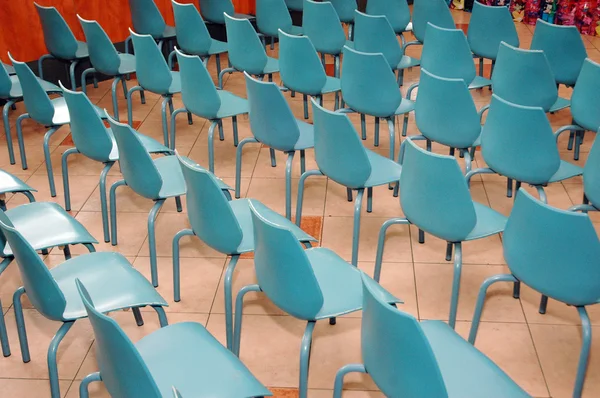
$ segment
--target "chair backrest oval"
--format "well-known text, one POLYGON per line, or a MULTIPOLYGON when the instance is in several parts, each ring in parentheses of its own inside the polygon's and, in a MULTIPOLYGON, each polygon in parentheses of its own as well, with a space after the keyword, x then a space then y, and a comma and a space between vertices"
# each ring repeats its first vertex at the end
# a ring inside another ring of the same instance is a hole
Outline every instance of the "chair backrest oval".
POLYGON ((427 41, 424 43, 421 58, 421 67, 438 76, 449 78, 461 78, 468 86, 475 78, 476 72, 471 51, 466 38, 462 30, 453 28, 451 29, 438 27, 429 22, 427 28, 427 41))
POLYGON ((227 33, 227 39, 229 52, 228 53, 229 58, 233 66, 237 69, 255 75, 263 74, 264 69, 268 61, 267 55, 259 37, 248 19, 242 19, 234 18, 225 13, 225 22, 227 33))
POLYGON ((468 148, 472 146, 480 135, 481 131, 480 119, 472 95, 463 79, 450 79, 437 76, 431 73, 426 68, 421 68, 421 73, 415 107, 415 117, 417 126, 420 132, 429 139, 454 148, 468 148))
POLYGON ((176 28, 177 42, 178 46, 187 54, 200 55, 207 55, 211 45, 211 37, 205 23, 195 5, 191 3, 181 4, 173 0, 172 3, 176 28))
POLYGON ((487 118, 482 130, 481 143, 482 156, 489 167, 499 174, 523 182, 533 184, 545 184, 560 167, 560 158, 554 135, 550 124, 543 109, 539 107, 529 107, 515 104, 500 98, 497 94, 493 94, 487 118))
POLYGON ((318 2, 309 0, 305 0, 303 15, 303 31, 304 35, 308 36, 318 52, 328 54, 340 54, 346 42, 346 36, 341 24, 339 17, 333 6, 330 2, 318 2))
POLYGON ((513 46, 518 47, 520 43, 513 18, 507 6, 489 6, 476 1, 473 5, 472 13, 468 28, 467 37, 469 45, 474 54, 486 58, 494 60, 497 58, 498 50, 501 42, 505 42, 513 46))
POLYGON ((34 2, 41 23, 44 36, 44 40, 46 47, 50 54, 57 58, 69 60, 76 58, 76 53, 78 48, 78 44, 76 39, 70 28, 62 16, 55 7, 44 7, 34 2))
POLYGON ((315 159, 320 171, 333 180, 345 186, 352 188, 362 188, 372 172, 371 166, 365 149, 354 127, 346 114, 331 112, 320 106, 312 98, 315 141, 314 147, 315 159))
POLYGON ((186 195, 188 218, 195 234, 210 247, 222 253, 229 254, 235 253, 243 238, 243 232, 229 204, 215 178, 210 172, 193 163, 187 158, 178 156, 187 188, 186 195))
POLYGON ((326 83, 327 77, 316 50, 308 37, 304 36, 296 36, 290 35, 280 30, 279 33, 279 55, 280 75, 284 86, 290 89, 304 94, 315 95, 320 95, 322 90, 326 83))
POLYGON ((225 13, 232 16, 235 13, 233 4, 231 0, 199 0, 200 7, 200 11, 204 19, 213 23, 221 24, 225 24, 224 12, 225 13))
POLYGON ((403 211, 407 219, 421 229, 441 239, 451 242, 459 242, 465 239, 475 226, 477 221, 475 210, 463 173, 454 157, 428 152, 418 147, 411 139, 407 139, 403 160, 400 181, 400 200, 403 211))
POLYGON ((589 201, 597 208, 600 208, 600 140, 595 140, 589 153, 584 167, 583 176, 583 180, 584 192, 589 201))
POLYGON ((448 397, 444 381, 442 376, 434 353, 418 321, 410 314, 400 311, 381 299, 377 292, 375 281, 363 274, 362 278, 363 286, 363 311, 361 329, 361 349, 364 366, 375 383, 387 397, 448 397))
POLYGON ((299 128, 296 120, 286 100, 275 83, 265 82, 254 79, 245 72, 245 76, 249 106, 249 116, 250 126, 253 134, 259 141, 272 148, 283 151, 288 151, 293 149, 299 138, 300 134, 299 128))
POLYGON ((298 11, 303 11, 303 8, 304 4, 302 0, 285 0, 285 2, 289 10, 298 11))
POLYGON ((600 268, 598 264, 600 256, 600 243, 594 227, 587 214, 566 211, 554 208, 537 200, 521 188, 518 193, 503 235, 504 256, 511 271, 519 280, 543 294, 571 305, 578 306, 597 303, 600 299, 600 268))
POLYGON ((215 119, 221 106, 221 100, 211 77, 202 60, 196 55, 187 55, 182 53, 176 48, 176 52, 180 70, 181 82, 182 83, 181 92, 183 103, 187 110, 197 115, 209 119, 215 119))
POLYGON ((110 154, 113 148, 113 142, 101 118, 97 113, 91 102, 83 92, 79 92, 68 90, 60 83, 61 88, 69 111, 70 121, 71 136, 78 151, 90 158, 100 162, 108 162, 110 154))
POLYGON ((31 118, 41 124, 48 126, 53 125, 54 107, 50 99, 34 74, 26 63, 17 61, 8 53, 9 57, 13 65, 22 88, 24 104, 31 118))
POLYGON ((256 0, 256 20, 257 26, 260 32, 268 36, 277 37, 279 29, 287 33, 291 32, 292 26, 292 20, 284 0, 256 0))
POLYGON ((536 25, 530 47, 533 50, 542 50, 546 57, 554 75, 556 82, 571 86, 575 84, 587 54, 583 40, 576 26, 557 25, 538 19, 536 25))
POLYGON ((323 306, 324 300, 321 290, 311 265, 303 249, 298 241, 290 231, 271 222, 261 215, 259 210, 251 203, 255 246, 254 259, 257 280, 262 290, 275 305, 291 315, 304 320, 313 320, 323 306))
POLYGON ((424 44, 427 25, 430 21, 434 25, 442 28, 451 29, 455 28, 454 20, 450 12, 448 5, 445 0, 414 0, 412 20, 413 26, 413 33, 417 40, 424 44))
POLYGON ((402 98, 393 73, 389 66, 388 62, 382 54, 372 54, 362 53, 345 46, 343 51, 344 56, 343 71, 341 81, 342 95, 348 106, 358 112, 379 117, 390 117, 394 114, 401 102, 402 98))
POLYGON ((331 3, 336 11, 341 22, 346 23, 351 23, 354 19, 354 13, 357 8, 357 0, 330 0, 331 3))
POLYGON ((151 157, 134 131, 129 125, 118 122, 107 114, 107 119, 113 132, 118 147, 119 155, 119 164, 121 172, 128 186, 138 194, 149 199, 157 199, 163 183, 162 178, 157 169, 151 157))
POLYGON ((368 0, 366 8, 366 13, 375 16, 385 16, 388 20, 394 31, 394 32, 399 33, 404 32, 411 18, 410 11, 406 0, 368 0))
POLYGON ((129 0, 129 5, 133 26, 133 30, 139 33, 139 34, 150 35, 155 38, 159 38, 162 37, 166 27, 165 21, 161 14, 159 9, 154 1, 155 0, 129 0))
POLYGON ((81 299, 84 305, 94 332, 96 351, 96 358, 100 372, 102 376, 102 381, 111 396, 118 397, 143 398, 159 398, 163 397, 147 366, 136 347, 114 319, 97 311, 87 290, 80 280, 76 279, 76 285, 81 299))
POLYGON ((5 99, 10 97, 10 93, 12 89, 13 82, 7 70, 6 69, 3 63, 0 67, 0 98, 5 99))
POLYGON ((130 30, 136 57, 136 73, 139 84, 145 89, 158 94, 167 94, 172 83, 172 74, 160 50, 156 44, 154 38, 148 34, 141 35, 130 30))
POLYGON ((547 112, 557 100, 558 92, 553 74, 547 59, 543 51, 520 49, 502 42, 498 51, 498 55, 492 76, 492 83, 494 93, 506 100, 516 104, 534 107, 540 107, 547 112))
POLYGON ((402 59, 404 52, 398 40, 393 28, 386 17, 382 15, 369 15, 356 11, 355 16, 354 41, 354 50, 366 53, 382 53, 392 69, 396 68, 402 59))
POLYGON ((600 64, 588 58, 584 62, 575 86, 572 93, 570 110, 573 118, 576 123, 587 130, 596 131, 600 128, 600 109, 598 109, 600 102, 600 64))
POLYGON ((86 20, 77 15, 85 35, 88 46, 89 56, 93 67, 99 72, 111 76, 118 75, 121 61, 117 51, 110 39, 106 33, 97 21, 92 21, 86 20))

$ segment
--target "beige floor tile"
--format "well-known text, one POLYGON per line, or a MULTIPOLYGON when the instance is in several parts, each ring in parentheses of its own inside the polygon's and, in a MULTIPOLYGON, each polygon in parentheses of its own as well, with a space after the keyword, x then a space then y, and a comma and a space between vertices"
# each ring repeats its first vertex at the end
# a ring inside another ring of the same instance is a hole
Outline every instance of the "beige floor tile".
MULTIPOLYGON (((236 172, 236 152, 237 148, 230 142, 221 142, 216 139, 214 149, 215 174, 221 178, 226 177, 235 178, 236 172)), ((243 147, 242 165, 241 172, 242 177, 252 177, 259 151, 260 144, 248 144, 243 147)), ((189 157, 205 168, 209 167, 208 156, 208 146, 205 140, 200 140, 191 150, 189 157)))
MULTIPOLYGON (((24 398, 51 398, 49 380, 21 379, 0 379, 0 383, 2 384, 2 388, 0 391, 0 398, 11 398, 15 397, 24 398)), ((61 396, 65 397, 72 381, 61 380, 59 383, 61 394, 61 396)))
MULTIPOLYGON (((285 178, 260 178, 253 177, 246 196, 258 200, 271 209, 281 214, 285 214, 285 178)), ((324 177, 312 177, 306 180, 302 212, 303 216, 316 215, 322 216, 323 215, 327 181, 324 177)), ((297 199, 298 179, 292 179, 292 193, 291 197, 292 211, 293 216, 296 212, 297 199)), ((282 168, 282 177, 284 172, 282 168)))
MULTIPOLYGON (((15 158, 15 164, 10 164, 6 144, 0 145, 0 167, 1 169, 17 176, 22 179, 26 180, 28 176, 32 175, 44 162, 44 155, 42 145, 26 145, 27 164, 28 168, 23 171, 20 155, 19 147, 15 138, 13 142, 15 158)), ((50 148, 52 152, 58 147, 53 144, 50 148)), ((38 188, 34 186, 33 188, 38 188)))

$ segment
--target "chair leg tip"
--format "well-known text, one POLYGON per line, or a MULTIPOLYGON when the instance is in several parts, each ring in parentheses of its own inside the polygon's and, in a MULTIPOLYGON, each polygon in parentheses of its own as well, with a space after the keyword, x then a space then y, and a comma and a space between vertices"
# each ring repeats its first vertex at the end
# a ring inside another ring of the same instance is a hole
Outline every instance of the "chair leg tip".
POLYGON ((337 321, 338 320, 334 317, 329 319, 329 324, 332 325, 336 325, 337 321))

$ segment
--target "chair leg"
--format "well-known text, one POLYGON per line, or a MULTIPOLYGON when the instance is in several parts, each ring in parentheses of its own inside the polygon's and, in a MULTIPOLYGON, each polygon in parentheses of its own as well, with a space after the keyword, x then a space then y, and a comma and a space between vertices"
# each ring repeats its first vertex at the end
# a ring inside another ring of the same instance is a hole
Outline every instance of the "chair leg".
POLYGON ((133 127, 132 105, 132 97, 134 92, 137 91, 141 91, 142 101, 143 104, 145 102, 143 94, 144 92, 141 86, 138 85, 133 87, 128 90, 126 98, 127 102, 127 104, 128 122, 129 126, 133 127))
POLYGON ((222 120, 220 119, 216 122, 218 123, 219 139, 220 141, 224 141, 224 134, 222 120))
POLYGON ((232 279, 234 271, 239 259, 239 255, 232 255, 230 260, 226 268, 225 275, 224 284, 225 306, 226 334, 227 348, 232 351, 233 348, 233 315, 232 292, 232 279))
POLYGON ((301 167, 300 173, 303 174, 306 170, 306 163, 305 150, 300 150, 300 169, 301 167))
MULTIPOLYGON (((241 175, 242 159, 243 147, 248 143, 259 143, 254 137, 249 137, 242 140, 237 147, 236 152, 236 167, 235 190, 235 197, 239 199, 240 198, 241 182, 241 175)), ((210 142, 209 145, 210 148, 210 142)))
POLYGON ((389 155, 391 160, 395 160, 395 116, 393 117, 387 119, 387 120, 389 132, 390 145, 390 149, 389 150, 390 155, 389 155))
MULTIPOLYGON (((568 150, 572 150, 573 148, 574 141, 576 132, 574 131, 570 131, 567 148, 568 150)), ((574 124, 573 121, 572 124, 574 124)))
POLYGON ((19 116, 16 121, 16 129, 19 148, 22 166, 22 169, 25 170, 28 168, 27 163, 26 155, 22 130, 22 123, 24 119, 30 118, 29 114, 26 113, 19 116))
POLYGON ((139 328, 140 327, 144 325, 144 321, 140 310, 139 307, 133 307, 132 310, 136 324, 139 328))
POLYGON ((117 225, 116 202, 116 189, 120 186, 126 185, 125 179, 114 182, 110 189, 110 212, 111 230, 110 234, 112 246, 116 246, 118 241, 117 232, 117 225))
POLYGON ((13 305, 14 311, 21 352, 23 362, 26 363, 30 362, 30 355, 26 330, 21 300, 22 295, 26 292, 24 287, 19 287, 13 295, 13 305))
POLYGON ((149 249, 150 261, 151 275, 152 283, 154 287, 158 287, 158 273, 157 266, 156 245, 155 228, 155 224, 156 218, 158 213, 162 207, 165 201, 164 199, 159 199, 161 200, 156 200, 154 205, 150 211, 148 217, 148 237, 149 249))
POLYGON ((451 261, 452 257, 453 249, 453 244, 450 242, 447 243, 447 244, 445 260, 447 261, 451 261))
POLYGON ((172 71, 173 69, 173 61, 176 54, 176 52, 175 51, 171 51, 168 56, 167 61, 169 69, 170 70, 172 71))
POLYGON ((308 380, 310 361, 312 341, 313 333, 316 322, 314 321, 308 321, 302 340, 301 344, 300 355, 300 363, 299 386, 299 398, 307 398, 308 388, 308 380))
POLYGON ((366 118, 365 114, 360 113, 361 123, 361 136, 362 140, 366 140, 367 137, 366 132, 366 118))
POLYGON ((585 307, 577 307, 578 312, 582 323, 582 337, 583 341, 579 360, 573 395, 573 397, 581 397, 583 389, 587 368, 592 339, 592 329, 589 317, 585 307))
POLYGON ((58 369, 56 358, 59 345, 67 333, 75 323, 74 321, 63 323, 53 338, 48 349, 47 358, 47 362, 50 382, 52 398, 61 398, 60 391, 58 369))
POLYGON ((507 192, 506 196, 509 198, 511 198, 513 195, 513 180, 509 178, 507 178, 507 192))
POLYGON ((114 78, 111 87, 112 102, 113 108, 113 113, 115 120, 119 121, 118 99, 117 96, 117 87, 122 77, 118 76, 114 78))
POLYGON ((169 143, 169 148, 173 150, 175 149, 176 133, 176 116, 181 113, 186 112, 187 112, 187 108, 179 108, 173 111, 171 118, 171 127, 169 143))
POLYGON ((541 201, 545 204, 547 204, 548 203, 547 198, 547 196, 545 192, 544 187, 540 185, 537 185, 535 186, 541 201))
MULTIPOLYGON (((216 54, 215 56, 215 60, 216 64, 217 75, 219 75, 221 71, 221 65, 220 54, 216 54)), ((208 61, 210 57, 206 59, 208 64, 208 61)))
POLYGON ((238 130, 237 116, 233 116, 232 119, 233 134, 233 138, 234 146, 237 147, 239 143, 238 130))
POLYGON ((352 190, 351 188, 347 188, 347 200, 348 202, 352 202, 353 200, 353 195, 352 190))
POLYGON ((579 160, 580 151, 583 140, 585 135, 585 131, 577 131, 575 137, 574 158, 575 161, 579 160))
POLYGON ((175 234, 172 242, 173 258, 173 271, 174 301, 178 303, 181 299, 180 290, 180 241, 182 237, 187 236, 193 236, 194 234, 193 229, 183 229, 175 234))
POLYGON ((484 72, 484 59, 485 58, 481 57, 479 59, 479 76, 482 76, 483 78, 484 72))
POLYGON ((92 68, 87 68, 82 72, 81 79, 81 84, 82 92, 87 95, 87 75, 91 73, 95 73, 96 71, 96 69, 92 68))
POLYGON ((68 171, 68 155, 79 153, 78 148, 68 148, 63 154, 61 158, 62 169, 63 179, 63 184, 65 200, 65 211, 71 211, 70 192, 69 180, 68 171))
MULTIPOLYGON (((6 326, 5 321, 4 312, 2 309, 1 301, 0 304, 0 342, 2 349, 3 357, 7 357, 11 355, 10 346, 8 338, 6 326)), ((4 259, 3 262, 7 260, 8 259, 4 259)))
POLYGON ((362 205, 362 200, 364 192, 362 188, 358 190, 357 196, 355 201, 354 212, 353 236, 352 239, 352 265, 357 266, 358 258, 359 243, 360 233, 360 217, 362 205))
POLYGON ((80 398, 89 398, 89 394, 88 387, 92 382, 101 382, 102 380, 99 372, 95 372, 86 376, 81 382, 79 388, 79 394, 80 398))
POLYGON ((168 147, 169 147, 168 126, 168 118, 166 109, 170 99, 168 96, 164 96, 161 105, 161 111, 162 125, 163 135, 164 145, 168 147))
POLYGON ((41 56, 38 61, 38 74, 40 78, 40 79, 44 79, 43 74, 43 61, 47 59, 50 59, 55 58, 50 54, 46 54, 42 56, 41 56))
POLYGON ((407 134, 408 121, 409 117, 409 113, 405 113, 404 115, 403 122, 402 136, 405 137, 407 134))
POLYGON ((377 147, 379 146, 379 129, 380 119, 377 117, 375 117, 374 134, 374 146, 377 147))
POLYGON ((108 243, 110 240, 110 231, 109 224, 108 209, 106 189, 106 181, 108 173, 112 167, 116 163, 112 162, 107 162, 105 165, 100 175, 99 186, 99 190, 101 206, 101 210, 103 227, 104 241, 108 243))
POLYGON ((152 307, 158 315, 160 327, 164 327, 168 326, 168 322, 164 308, 161 306, 152 306, 152 307))
POLYGON ((77 86, 77 82, 75 76, 75 70, 78 64, 79 64, 79 60, 72 61, 69 67, 69 71, 71 86, 72 91, 76 91, 77 86))
POLYGON ((246 294, 250 292, 260 292, 262 291, 259 285, 255 284, 245 286, 240 290, 236 298, 235 317, 233 342, 232 347, 232 351, 235 355, 239 357, 240 348, 241 334, 243 314, 243 300, 246 294))
POLYGON ((542 295, 540 300, 540 304, 538 312, 541 314, 545 314, 547 309, 548 299, 548 297, 544 295, 542 295))
POLYGON ((457 313, 459 296, 461 278, 462 266, 462 246, 461 242, 457 242, 455 244, 454 266, 453 281, 449 318, 449 325, 454 329, 455 326, 457 313))
POLYGON ((214 173, 214 133, 215 127, 219 126, 218 125, 218 121, 216 120, 212 120, 208 132, 208 149, 209 167, 209 171, 213 173, 214 173))
POLYGON ((296 211, 295 222, 298 227, 301 225, 302 211, 304 193, 305 183, 306 179, 310 176, 315 175, 323 175, 321 171, 317 170, 310 170, 303 173, 300 178, 298 185, 298 191, 296 211))
POLYGON ((276 167, 276 159, 275 152, 273 148, 269 148, 270 154, 271 165, 272 167, 276 167))
POLYGON ((15 102, 14 100, 8 100, 3 108, 3 121, 8 150, 10 164, 15 164, 14 150, 11 133, 10 131, 9 112, 12 106, 14 106, 15 102))
POLYGON ((230 73, 236 71, 234 68, 230 67, 223 69, 218 75, 218 88, 221 89, 223 88, 223 77, 225 73, 230 73))
POLYGON ((370 187, 368 188, 367 189, 367 212, 370 213, 372 212, 372 207, 373 193, 373 189, 374 188, 370 187))
POLYGON ((288 157, 286 162, 285 179, 286 205, 285 203, 286 218, 291 221, 291 206, 292 206, 291 202, 292 188, 292 172, 293 160, 295 153, 295 151, 288 152, 288 157))
POLYGON ((380 229, 378 240, 378 243, 376 255, 376 259, 373 279, 379 283, 380 278, 382 262, 385 243, 385 239, 386 233, 389 227, 393 225, 409 225, 409 220, 402 218, 393 218, 385 221, 380 229))
POLYGON ((343 380, 346 375, 350 373, 362 373, 366 374, 367 372, 363 364, 350 364, 344 366, 338 370, 336 374, 334 387, 333 398, 341 398, 342 396, 343 384, 343 380))
POLYGON ((425 242, 425 238, 424 231, 420 229, 418 231, 418 243, 420 244, 424 244, 425 242))
POLYGON ((49 145, 50 139, 55 132, 61 127, 59 126, 57 127, 53 127, 45 133, 44 138, 43 146, 44 152, 44 158, 47 172, 51 196, 56 197, 55 181, 54 180, 53 170, 49 145))
POLYGON ((303 102, 304 118, 305 120, 309 118, 308 109, 308 96, 305 94, 303 94, 303 102))
POLYGON ((513 284, 513 298, 518 299, 520 298, 520 291, 521 285, 520 281, 518 281, 513 284))

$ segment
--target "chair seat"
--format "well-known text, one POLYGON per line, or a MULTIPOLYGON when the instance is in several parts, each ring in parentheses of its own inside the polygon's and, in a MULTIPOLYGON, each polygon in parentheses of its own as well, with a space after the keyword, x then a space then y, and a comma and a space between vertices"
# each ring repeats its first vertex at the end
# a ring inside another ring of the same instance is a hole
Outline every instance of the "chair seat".
POLYGON ((366 187, 373 187, 399 181, 402 168, 402 166, 396 162, 373 151, 365 148, 368 159, 371 166, 371 173, 364 185, 366 187))
MULTIPOLYGON (((99 243, 86 229, 82 224, 69 214, 59 205, 53 202, 34 202, 10 209, 5 212, 15 227, 24 237, 35 250, 39 250, 46 249, 58 246, 89 243, 99 243)), ((13 256, 12 250, 7 243, 1 252, 2 257, 13 256)))
POLYGON ((521 388, 491 360, 461 337, 447 324, 441 321, 423 321, 419 324, 428 340, 438 364, 449 397, 484 397, 489 398, 530 397, 527 393, 521 388))
POLYGON ((297 26, 293 25, 290 31, 285 33, 288 33, 292 35, 296 35, 299 36, 303 35, 303 27, 301 26, 297 26))
MULTIPOLYGON (((23 97, 23 93, 21 84, 16 75, 12 75, 10 78, 12 85, 10 90, 9 97, 14 99, 18 99, 23 97)), ((41 79, 37 77, 38 82, 40 83, 45 92, 50 93, 62 93, 62 90, 57 86, 50 82, 41 79)))
POLYGON ((420 59, 410 57, 410 56, 403 55, 402 58, 395 69, 399 70, 413 67, 421 65, 420 64, 420 59))
POLYGON ((496 234, 504 231, 507 221, 507 217, 489 207, 474 201, 473 203, 475 210, 477 221, 475 226, 465 239, 465 241, 473 240, 482 238, 496 234))
POLYGON ((411 100, 403 98, 402 97, 400 104, 396 110, 394 114, 395 115, 402 115, 406 113, 408 113, 414 110, 415 106, 415 102, 411 100))
POLYGON ((172 386, 176 386, 182 397, 208 398, 221 397, 256 397, 272 395, 251 373, 237 357, 222 345, 200 324, 191 322, 183 322, 164 327, 146 336, 139 341, 135 345, 149 370, 160 391, 161 396, 166 397, 172 396, 172 386))
POLYGON ((175 38, 176 36, 176 28, 173 26, 166 25, 164 30, 160 38, 158 39, 166 39, 175 38))
POLYGON ((408 23, 403 32, 409 32, 413 30, 413 25, 412 21, 408 23))
POLYGON ((303 150, 315 147, 314 146, 314 129, 313 125, 300 120, 296 119, 299 129, 300 133, 299 138, 294 147, 294 150, 303 150))
POLYGON ((181 79, 180 72, 176 71, 171 71, 171 73, 172 79, 171 84, 168 90, 168 94, 177 94, 181 92, 181 79))
MULTIPOLYGON (((62 97, 51 99, 51 102, 54 107, 54 115, 52 121, 52 125, 57 126, 61 126, 70 123, 70 117, 67 105, 65 99, 62 97)), ((106 115, 104 110, 95 105, 93 105, 95 111, 102 119, 106 119, 106 115)))
POLYGON ((570 100, 565 98, 559 97, 558 97, 556 101, 548 111, 549 112, 554 112, 570 107, 570 100))
POLYGON ((35 191, 37 190, 28 185, 23 181, 17 177, 5 171, 0 169, 0 194, 8 193, 12 192, 35 191))
POLYGON ((481 76, 475 76, 474 80, 469 84, 468 88, 469 90, 474 89, 486 87, 492 85, 492 81, 491 80, 481 76))
POLYGON ((133 267, 125 257, 119 253, 107 252, 96 252, 74 257, 51 269, 50 272, 64 295, 66 302, 66 307, 62 317, 64 321, 72 320, 87 317, 87 313, 76 287, 75 281, 76 277, 86 286, 97 310, 102 313, 146 305, 169 306, 166 302, 143 275, 133 267))
POLYGON ((77 49, 75 55, 76 59, 80 59, 89 57, 89 52, 87 42, 77 41, 77 49))
POLYGON ((216 118, 220 119, 248 113, 249 107, 248 100, 240 97, 231 93, 227 91, 221 90, 217 90, 217 94, 218 94, 221 101, 221 105, 217 113, 216 118))
POLYGON ((269 221, 279 226, 290 230, 299 242, 316 242, 317 240, 305 232, 294 223, 278 213, 273 211, 257 200, 245 199, 240 199, 229 202, 232 210, 242 230, 242 240, 237 249, 237 253, 231 254, 239 254, 254 251, 254 238, 252 216, 249 206, 251 202, 257 210, 269 221))
MULTIPOLYGON (((335 317, 361 310, 363 304, 361 271, 344 260, 334 252, 329 249, 319 247, 304 250, 312 267, 323 296, 323 305, 314 320, 317 320, 335 317)), ((378 295, 379 294, 382 300, 391 303, 398 303, 403 302, 393 296, 377 284, 378 295)))
POLYGON ((336 92, 341 91, 341 81, 339 78, 327 76, 325 85, 321 90, 321 94, 333 93, 336 92))
POLYGON ((213 39, 211 39, 211 44, 209 49, 208 52, 209 55, 219 54, 224 53, 228 51, 228 43, 226 42, 221 41, 213 39))
MULTIPOLYGON (((172 150, 162 144, 156 140, 152 138, 138 132, 134 130, 135 135, 139 138, 142 144, 148 153, 172 153, 172 150)), ((106 130, 111 139, 112 143, 112 149, 108 161, 119 161, 119 155, 118 148, 112 129, 106 127, 106 130)))
POLYGON ((552 176, 548 182, 556 182, 571 178, 577 176, 582 175, 583 171, 583 168, 566 161, 561 160, 560 166, 556 173, 552 176))
POLYGON ((119 74, 124 74, 135 73, 136 71, 136 59, 134 55, 133 54, 123 53, 119 53, 118 55, 120 59, 121 62, 118 70, 119 74))
POLYGON ((271 57, 267 57, 267 63, 263 70, 263 74, 279 73, 279 60, 271 57))
POLYGON ((2 63, 2 65, 5 69, 6 71, 9 75, 13 75, 17 73, 16 72, 13 66, 8 64, 2 63))

